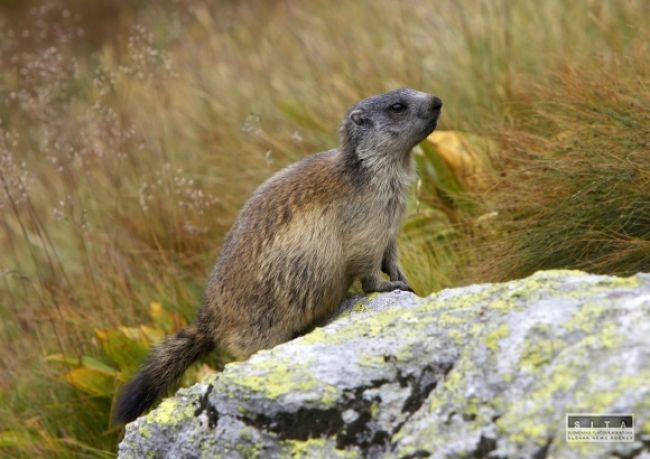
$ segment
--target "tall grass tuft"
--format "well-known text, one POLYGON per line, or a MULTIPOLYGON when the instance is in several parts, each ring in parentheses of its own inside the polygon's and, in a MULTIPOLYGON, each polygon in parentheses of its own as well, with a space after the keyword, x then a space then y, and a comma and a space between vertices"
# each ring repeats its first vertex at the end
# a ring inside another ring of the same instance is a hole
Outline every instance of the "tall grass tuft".
POLYGON ((525 276, 539 269, 560 268, 580 269, 592 272, 624 275, 642 271, 650 271, 650 84, 650 67, 646 58, 649 51, 646 40, 633 46, 628 55, 598 60, 588 67, 568 65, 546 83, 535 88, 534 94, 515 126, 504 133, 498 170, 501 174, 488 198, 491 208, 499 212, 500 236, 487 250, 489 257, 476 268, 489 278, 506 279, 525 276))

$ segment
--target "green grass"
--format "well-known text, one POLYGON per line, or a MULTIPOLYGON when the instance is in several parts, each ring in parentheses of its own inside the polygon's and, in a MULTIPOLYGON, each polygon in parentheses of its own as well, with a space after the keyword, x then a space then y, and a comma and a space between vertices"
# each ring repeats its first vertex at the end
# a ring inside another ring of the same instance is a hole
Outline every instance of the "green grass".
POLYGON ((363 97, 402 85, 439 94, 445 104, 440 129, 454 129, 496 139, 501 153, 491 158, 495 177, 461 197, 437 202, 436 180, 423 180, 412 198, 400 243, 405 268, 419 294, 481 279, 514 277, 539 267, 580 266, 607 272, 626 272, 647 266, 647 159, 647 51, 649 4, 644 1, 567 2, 562 0, 533 1, 409 2, 387 1, 189 2, 187 8, 102 2, 107 12, 103 21, 82 1, 45 2, 34 11, 17 10, 0 17, 0 313, 3 319, 0 329, 0 457, 113 455, 120 432, 108 426, 106 403, 78 392, 63 379, 64 369, 45 360, 50 353, 102 356, 93 330, 145 322, 149 303, 155 300, 191 320, 222 240, 241 205, 256 186, 281 167, 305 155, 337 145, 337 125, 347 107, 363 97), (580 238, 586 225, 626 243, 623 250, 594 251, 588 240, 577 253, 566 250, 573 238, 580 238), (559 220, 572 222, 571 232, 555 243, 561 256, 546 258, 546 236, 557 234, 559 220), (547 214, 530 207, 539 182, 555 190, 541 202, 547 214), (592 183, 596 194, 571 205, 571 195, 592 183), (526 174, 548 158, 554 162, 553 174, 526 174), (523 194, 505 209, 504 190, 514 188, 523 194), (490 249, 506 245, 513 249, 492 262, 490 249), (525 180, 499 181, 502 170, 525 180), (614 215, 618 226, 597 226, 614 215), (498 218, 480 218, 498 209, 498 218), (459 206, 471 195, 472 207, 459 206), (615 140, 594 134, 615 133, 615 140))

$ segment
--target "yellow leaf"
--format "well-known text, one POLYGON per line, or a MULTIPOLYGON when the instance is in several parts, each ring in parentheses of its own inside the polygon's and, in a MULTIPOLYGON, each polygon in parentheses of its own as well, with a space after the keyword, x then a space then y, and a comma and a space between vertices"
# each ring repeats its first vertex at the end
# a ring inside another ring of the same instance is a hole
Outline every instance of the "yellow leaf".
POLYGON ((435 131, 427 137, 426 141, 435 147, 436 151, 463 185, 472 189, 476 189, 484 184, 488 153, 497 148, 493 142, 477 135, 458 131, 435 131))
POLYGON ((98 371, 109 376, 116 377, 119 375, 119 371, 103 362, 99 360, 89 356, 82 356, 81 362, 84 367, 98 371))
POLYGON ((64 377, 72 385, 83 392, 96 397, 112 397, 114 390, 115 382, 114 378, 94 369, 82 367, 74 369, 66 373, 64 377))
POLYGON ((152 302, 150 305, 150 315, 152 320, 156 326, 162 329, 166 332, 171 332, 173 327, 173 320, 172 316, 170 312, 165 310, 160 303, 156 302, 152 302))
POLYGON ((144 337, 139 327, 132 327, 118 326, 117 329, 121 332, 127 337, 133 340, 141 342, 144 341, 144 337))
POLYGON ((59 362, 67 365, 76 366, 80 364, 80 359, 75 356, 67 355, 58 353, 56 354, 52 354, 45 357, 47 361, 59 362))
POLYGON ((163 330, 145 325, 141 325, 140 329, 142 333, 146 338, 149 344, 157 343, 161 341, 165 338, 165 334, 163 330))
POLYGON ((19 431, 6 430, 4 431, 0 431, 0 448, 10 448, 23 449, 27 450, 31 446, 34 439, 34 436, 27 432, 19 431))
POLYGON ((95 333, 97 337, 100 341, 104 341, 106 339, 107 335, 107 330, 99 329, 95 329, 95 333))
POLYGON ((157 302, 151 302, 150 305, 150 316, 154 322, 157 318, 164 314, 164 308, 163 308, 161 303, 157 302))
POLYGON ((150 316, 155 325, 167 333, 172 333, 186 326, 186 322, 180 314, 170 311, 164 309, 160 303, 156 302, 152 302, 150 305, 150 316))

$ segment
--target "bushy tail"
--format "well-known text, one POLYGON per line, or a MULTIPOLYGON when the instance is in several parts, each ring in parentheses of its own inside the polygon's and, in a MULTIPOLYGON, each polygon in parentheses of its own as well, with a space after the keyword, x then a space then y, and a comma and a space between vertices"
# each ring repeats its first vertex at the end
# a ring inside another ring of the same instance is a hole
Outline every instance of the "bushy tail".
POLYGON ((201 331, 196 325, 192 324, 164 341, 153 349, 135 377, 121 390, 113 417, 114 423, 126 423, 134 420, 152 405, 176 380, 180 378, 187 368, 201 356, 211 351, 214 346, 211 337, 201 331))

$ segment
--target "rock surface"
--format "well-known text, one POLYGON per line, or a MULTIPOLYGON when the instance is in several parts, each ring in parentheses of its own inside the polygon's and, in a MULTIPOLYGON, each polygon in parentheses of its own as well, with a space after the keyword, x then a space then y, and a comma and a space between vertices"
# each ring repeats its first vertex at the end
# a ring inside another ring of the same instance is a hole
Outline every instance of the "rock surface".
POLYGON ((163 401, 154 411, 128 425, 119 450, 121 458, 152 457, 264 457, 422 457, 561 458, 650 457, 650 274, 624 278, 590 275, 573 271, 546 271, 525 279, 501 284, 485 284, 445 290, 424 299, 403 291, 347 300, 336 319, 298 339, 256 354, 246 362, 229 364, 224 371, 163 401), (635 441, 627 443, 568 443, 565 439, 565 425, 567 413, 635 413, 635 441))

